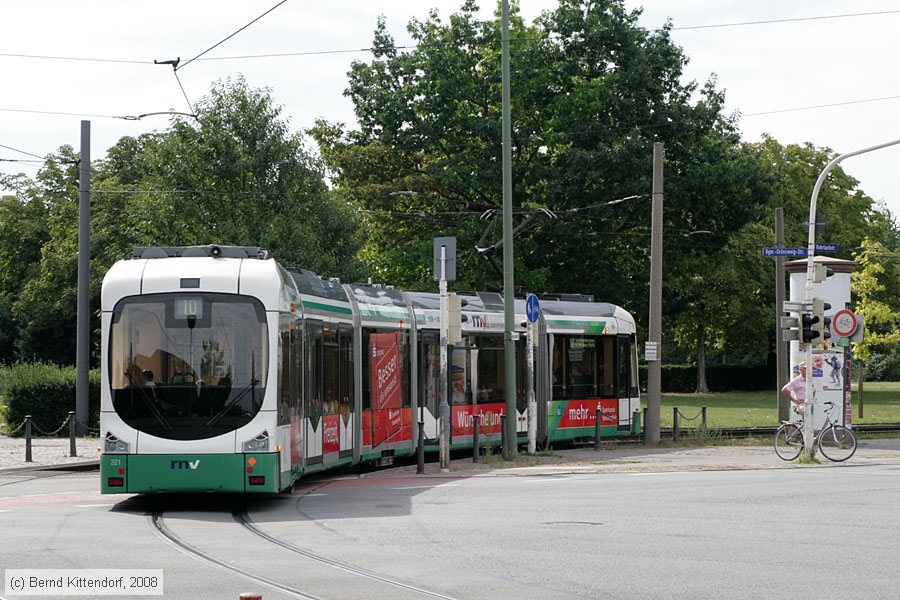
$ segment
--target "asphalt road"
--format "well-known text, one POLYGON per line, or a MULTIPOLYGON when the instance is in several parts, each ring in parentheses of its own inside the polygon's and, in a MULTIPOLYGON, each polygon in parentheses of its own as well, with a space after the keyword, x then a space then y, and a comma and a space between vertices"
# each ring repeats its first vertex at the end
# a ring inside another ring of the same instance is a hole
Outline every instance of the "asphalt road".
MULTIPOLYGON (((900 593, 900 464, 858 465, 822 468, 620 473, 495 473, 466 477, 334 477, 301 484, 293 495, 245 502, 235 497, 122 498, 97 494, 96 474, 75 474, 29 479, 29 475, 0 475, 0 561, 4 568, 163 568, 166 598, 236 599, 241 592, 258 591, 266 598, 372 598, 757 598, 814 596, 818 598, 896 598, 900 593), (156 513, 172 535, 208 558, 200 558, 164 537, 152 525, 156 513), (247 573, 265 578, 276 587, 249 580, 247 573), (242 523, 242 519, 273 539, 265 539, 242 523)), ((0 592, 3 598, 18 598, 8 590, 0 592)))

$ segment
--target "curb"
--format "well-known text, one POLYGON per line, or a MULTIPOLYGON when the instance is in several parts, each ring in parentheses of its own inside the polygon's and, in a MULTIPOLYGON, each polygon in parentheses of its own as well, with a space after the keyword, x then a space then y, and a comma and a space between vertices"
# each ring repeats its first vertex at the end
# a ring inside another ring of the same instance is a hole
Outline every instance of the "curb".
POLYGON ((0 475, 5 474, 11 474, 24 472, 43 471, 72 471, 77 472, 99 470, 99 459, 92 461, 84 461, 68 463, 37 465, 0 469, 0 475))

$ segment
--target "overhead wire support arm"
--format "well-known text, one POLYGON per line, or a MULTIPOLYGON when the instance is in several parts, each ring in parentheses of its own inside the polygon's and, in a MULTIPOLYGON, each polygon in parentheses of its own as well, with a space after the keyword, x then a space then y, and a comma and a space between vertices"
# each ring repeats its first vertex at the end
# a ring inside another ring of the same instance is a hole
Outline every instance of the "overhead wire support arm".
MULTIPOLYGON (((502 238, 495 243, 487 247, 483 246, 491 232, 495 226, 501 213, 498 209, 489 209, 482 214, 481 219, 486 220, 490 218, 491 221, 479 240, 476 244, 475 249, 478 254, 485 257, 491 264, 502 280, 503 274, 502 270, 495 260, 494 256, 503 246, 504 240, 502 238)), ((545 208, 537 208, 535 209, 530 209, 530 214, 518 224, 512 232, 513 238, 529 227, 536 217, 543 215, 551 219, 558 218, 555 212, 545 208)))

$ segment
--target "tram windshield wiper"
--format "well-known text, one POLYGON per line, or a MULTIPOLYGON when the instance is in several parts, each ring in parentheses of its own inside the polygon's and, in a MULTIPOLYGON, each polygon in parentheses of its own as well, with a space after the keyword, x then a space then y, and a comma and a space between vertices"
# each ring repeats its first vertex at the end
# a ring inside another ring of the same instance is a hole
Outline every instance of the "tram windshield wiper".
POLYGON ((223 405, 222 409, 213 416, 205 423, 205 427, 210 427, 214 425, 223 417, 227 414, 229 410, 249 392, 253 392, 251 401, 254 409, 256 409, 255 402, 255 391, 256 387, 260 382, 256 379, 252 379, 250 385, 246 387, 238 394, 230 399, 223 405))

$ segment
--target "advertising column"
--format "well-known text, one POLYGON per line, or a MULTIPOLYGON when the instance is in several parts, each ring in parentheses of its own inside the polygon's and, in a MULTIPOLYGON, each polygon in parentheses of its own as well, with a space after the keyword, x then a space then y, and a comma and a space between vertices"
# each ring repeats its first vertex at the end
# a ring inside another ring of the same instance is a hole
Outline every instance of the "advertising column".
MULTIPOLYGON (((820 430, 826 421, 827 409, 831 409, 830 420, 850 427, 850 387, 849 354, 844 347, 836 346, 839 336, 832 332, 832 338, 825 340, 814 340, 812 364, 807 367, 807 376, 811 378, 815 405, 813 429, 820 430), (831 408, 825 403, 834 403, 831 408)), ((816 264, 822 264, 835 273, 823 282, 814 284, 813 297, 820 298, 832 307, 824 312, 826 317, 832 317, 850 303, 851 274, 856 266, 855 262, 817 255, 814 259, 816 264)), ((790 275, 789 299, 794 302, 803 302, 805 295, 807 260, 796 260, 786 264, 785 269, 790 275)), ((790 341, 790 372, 792 377, 799 373, 798 365, 805 360, 805 353, 800 351, 799 341, 790 341)))

